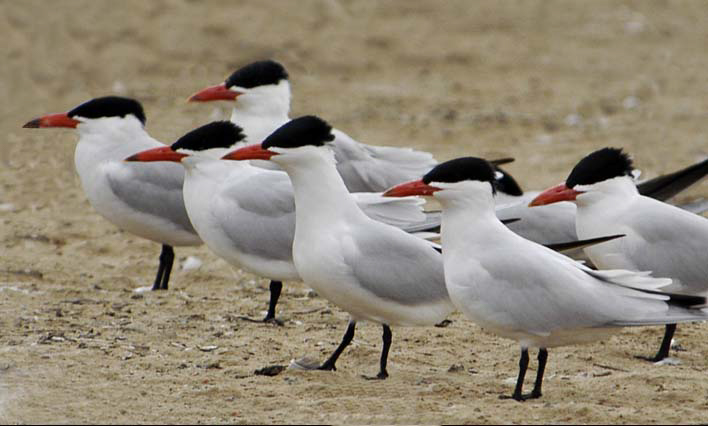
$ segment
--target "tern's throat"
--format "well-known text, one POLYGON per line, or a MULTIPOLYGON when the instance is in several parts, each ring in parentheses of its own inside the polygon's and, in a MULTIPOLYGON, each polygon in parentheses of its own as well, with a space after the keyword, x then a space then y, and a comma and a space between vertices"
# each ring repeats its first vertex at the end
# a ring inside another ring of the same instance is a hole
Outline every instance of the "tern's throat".
POLYGON ((309 147, 307 151, 274 157, 276 161, 288 174, 292 182, 296 206, 296 218, 297 226, 308 225, 318 226, 328 222, 335 222, 363 215, 354 199, 348 191, 336 168, 333 153, 325 148, 309 147))
POLYGON ((289 120, 290 94, 290 88, 287 81, 282 81, 277 85, 262 86, 251 90, 238 96, 234 104, 231 116, 231 121, 243 128, 249 142, 254 143, 260 142, 274 130, 289 120))
POLYGON ((482 246, 489 243, 488 239, 494 239, 494 232, 507 232, 506 228, 495 215, 495 200, 490 190, 473 190, 458 187, 443 190, 436 193, 435 198, 439 200, 442 206, 442 226, 441 233, 442 243, 445 248, 458 249, 466 252, 472 245, 478 244, 482 246))

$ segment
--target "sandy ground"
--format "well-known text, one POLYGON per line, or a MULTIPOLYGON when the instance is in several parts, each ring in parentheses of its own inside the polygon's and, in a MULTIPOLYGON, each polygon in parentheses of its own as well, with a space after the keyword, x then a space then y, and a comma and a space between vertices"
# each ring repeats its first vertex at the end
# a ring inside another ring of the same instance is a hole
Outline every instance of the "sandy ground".
MULTIPOLYGON (((244 322, 239 315, 262 316, 268 299, 267 281, 233 269, 203 248, 176 249, 178 260, 169 291, 137 295, 131 290, 153 282, 159 245, 123 233, 92 211, 81 190, 73 168, 74 131, 21 129, 23 123, 45 113, 65 111, 90 98, 114 93, 138 98, 145 106, 150 134, 168 143, 194 127, 227 115, 230 105, 194 105, 183 102, 193 91, 219 82, 239 65, 270 56, 283 62, 290 71, 294 95, 293 114, 317 113, 363 142, 428 149, 441 161, 461 155, 514 156, 519 160, 508 168, 529 189, 559 183, 579 157, 605 145, 626 147, 648 178, 693 162, 708 155, 708 55, 708 4, 700 1, 547 1, 241 1, 237 2, 151 1, 5 1, 0 1, 1 76, 0 223, 0 423, 544 423, 695 423, 708 421, 708 329, 701 325, 680 326, 677 339, 687 351, 675 353, 680 365, 653 366, 634 359, 632 355, 653 353, 663 332, 658 328, 624 330, 604 343, 551 350, 543 399, 522 404, 497 398, 511 392, 517 371, 517 344, 486 334, 456 313, 449 328, 394 329, 388 381, 370 382, 360 376, 377 372, 381 329, 365 323, 333 373, 288 371, 273 377, 253 375, 255 370, 306 355, 324 359, 344 333, 347 315, 298 283, 286 283, 279 308, 285 327, 244 322), (181 269, 189 255, 204 262, 197 270, 181 269)), ((708 181, 681 197, 708 196, 708 181)))

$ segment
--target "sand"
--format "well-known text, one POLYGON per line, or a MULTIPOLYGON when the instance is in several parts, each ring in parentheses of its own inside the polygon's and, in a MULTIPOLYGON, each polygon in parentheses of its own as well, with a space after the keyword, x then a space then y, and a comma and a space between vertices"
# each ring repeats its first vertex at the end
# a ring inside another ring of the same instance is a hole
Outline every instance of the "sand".
MULTIPOLYGON (((294 95, 293 116, 315 112, 362 142, 430 150, 439 161, 462 155, 517 157, 508 169, 528 189, 539 189, 561 182, 577 159, 602 146, 624 146, 648 178, 703 159, 708 153, 708 55, 708 5, 700 1, 388 1, 97 1, 0 1, 0 37, 4 54, 0 74, 2 147, 0 154, 0 423, 596 423, 699 423, 708 420, 708 328, 704 325, 680 326, 676 338, 686 351, 674 352, 679 365, 650 365, 632 356, 653 354, 664 331, 660 328, 626 329, 603 343, 550 350, 543 399, 521 403, 497 398, 511 393, 517 372, 517 344, 486 333, 456 312, 449 328, 394 328, 388 380, 371 382, 361 376, 377 372, 381 328, 364 323, 333 373, 286 371, 274 377, 255 375, 255 370, 307 355, 322 360, 337 346, 348 316, 298 283, 286 283, 278 310, 285 327, 245 322, 239 316, 261 317, 268 301, 267 281, 232 268, 203 248, 176 248, 177 261, 169 292, 135 294, 132 289, 153 283, 160 246, 122 232, 94 212, 83 195, 73 166, 74 130, 21 129, 26 121, 46 113, 66 111, 89 98, 116 93, 141 100, 148 116, 147 131, 167 144, 199 125, 228 116, 230 104, 186 104, 185 99, 197 90, 221 81, 236 68, 256 59, 275 58, 288 66, 294 95), (198 269, 181 268, 190 255, 203 261, 198 269)), ((708 195, 708 181, 679 196, 679 201, 708 195)), ((534 351, 526 385, 531 387, 536 365, 534 351)))

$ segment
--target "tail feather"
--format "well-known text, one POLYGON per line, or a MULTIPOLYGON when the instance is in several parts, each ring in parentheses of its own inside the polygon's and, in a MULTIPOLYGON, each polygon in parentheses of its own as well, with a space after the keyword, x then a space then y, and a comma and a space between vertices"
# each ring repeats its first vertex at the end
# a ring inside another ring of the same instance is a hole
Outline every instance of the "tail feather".
POLYGON ((669 295, 658 290, 671 284, 671 278, 662 278, 652 277, 650 271, 607 270, 595 270, 585 267, 582 269, 588 274, 598 279, 607 283, 624 287, 633 290, 637 290, 647 294, 654 294, 660 299, 669 300, 669 295))
POLYGON ((655 312, 644 318, 634 318, 630 320, 626 320, 614 322, 613 325, 624 326, 634 326, 661 325, 688 322, 704 321, 708 320, 707 297, 673 293, 668 293, 652 290, 648 290, 636 289, 645 294, 656 295, 669 298, 665 301, 669 308, 658 317, 655 312))
POLYGON ((681 323, 691 322, 706 321, 708 320, 708 312, 701 309, 690 309, 675 307, 670 307, 663 315, 656 317, 639 318, 630 320, 618 321, 612 323, 612 325, 621 326, 642 326, 661 325, 681 323))

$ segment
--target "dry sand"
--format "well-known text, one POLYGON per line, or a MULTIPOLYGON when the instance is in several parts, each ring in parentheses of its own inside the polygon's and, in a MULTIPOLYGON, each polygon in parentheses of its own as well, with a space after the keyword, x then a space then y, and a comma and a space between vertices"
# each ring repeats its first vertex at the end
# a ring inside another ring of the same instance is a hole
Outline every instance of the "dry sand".
MULTIPOLYGON (((649 177, 692 163, 708 155, 708 54, 708 4, 701 1, 388 1, 120 1, 0 1, 0 33, 3 55, 0 77, 2 145, 0 158, 0 423, 559 423, 695 423, 708 421, 708 327, 701 325, 680 326, 676 337, 687 351, 675 353, 680 365, 655 366, 633 359, 632 355, 653 353, 662 335, 661 328, 627 329, 604 343, 551 350, 543 399, 522 404, 497 398, 512 391, 518 360, 517 344, 486 334, 456 313, 449 328, 394 329, 388 381, 370 382, 360 376, 377 372, 381 329, 370 324, 361 325, 353 345, 340 359, 338 372, 286 372, 274 377, 255 376, 254 370, 308 354, 323 359, 335 347, 344 331, 347 315, 297 283, 286 283, 279 308, 284 327, 243 322, 238 315, 261 316, 268 299, 267 281, 233 269, 203 248, 177 249, 178 262, 169 291, 135 295, 133 288, 152 284, 160 246, 123 233, 95 213, 87 203, 73 169, 74 131, 21 129, 23 123, 42 114, 65 111, 92 97, 115 94, 137 97, 146 107, 149 133, 168 144, 192 128, 228 114, 229 104, 186 105, 186 97, 204 86, 218 83, 237 67, 257 59, 275 57, 289 68, 294 93, 293 114, 316 113, 363 142, 428 149, 441 161, 461 155, 514 156, 519 160, 508 168, 529 189, 558 183, 582 155, 607 145, 625 147, 649 177), (179 269, 189 255, 204 261, 198 270, 179 269)), ((708 181, 681 197, 708 196, 708 181)))

